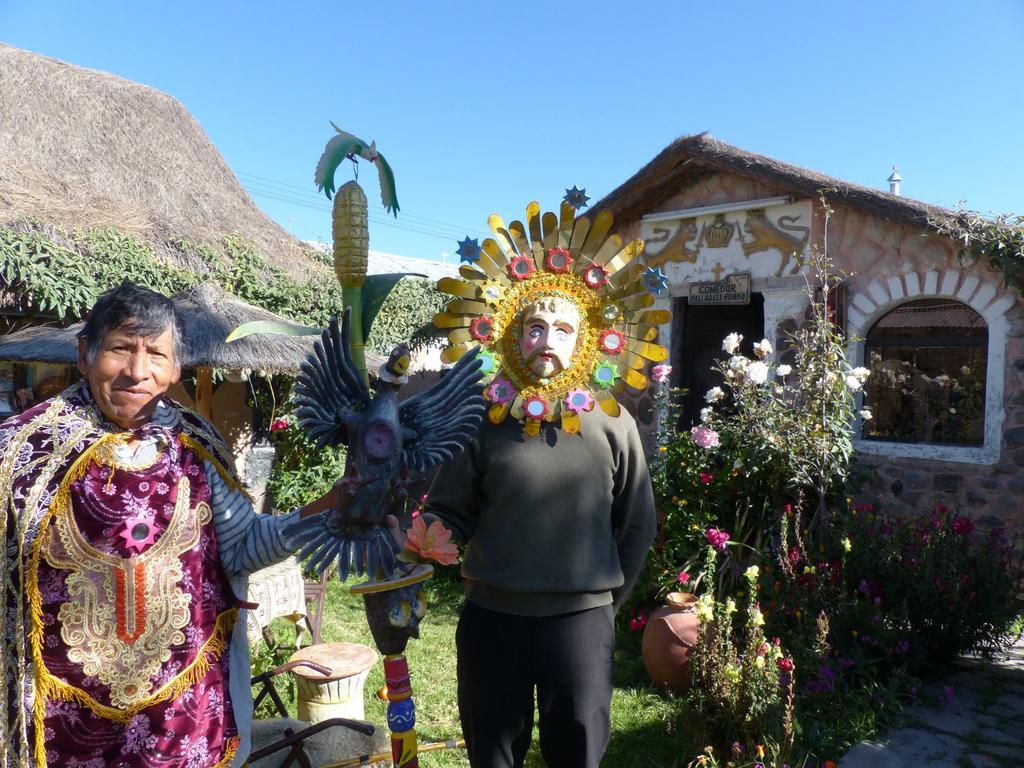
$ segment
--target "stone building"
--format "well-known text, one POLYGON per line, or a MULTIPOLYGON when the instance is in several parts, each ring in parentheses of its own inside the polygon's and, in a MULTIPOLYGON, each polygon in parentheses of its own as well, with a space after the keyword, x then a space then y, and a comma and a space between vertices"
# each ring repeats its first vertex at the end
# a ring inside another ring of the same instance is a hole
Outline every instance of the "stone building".
POLYGON ((872 370, 863 394, 875 417, 856 424, 856 447, 862 460, 876 470, 865 495, 899 512, 945 503, 985 525, 1024 530, 1024 315, 1018 291, 1003 286, 1002 276, 984 264, 962 261, 957 244, 936 226, 954 212, 899 196, 899 174, 893 171, 888 192, 870 189, 748 152, 701 134, 679 138, 593 208, 611 211, 622 236, 644 238, 648 264, 660 265, 668 277, 668 294, 658 302, 674 314, 670 335, 674 384, 690 390, 683 410, 694 419, 707 389, 718 382, 709 369, 727 332, 743 333, 746 346, 764 337, 778 343, 804 319, 809 301, 806 258, 812 249, 825 249, 835 268, 847 276, 835 293, 837 317, 849 334, 848 363, 872 370))

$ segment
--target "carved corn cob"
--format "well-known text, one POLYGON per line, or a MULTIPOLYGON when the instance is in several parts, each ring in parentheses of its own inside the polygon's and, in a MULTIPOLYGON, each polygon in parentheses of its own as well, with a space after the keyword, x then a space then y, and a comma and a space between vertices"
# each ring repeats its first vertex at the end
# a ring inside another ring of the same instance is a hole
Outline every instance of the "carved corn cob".
POLYGON ((365 362, 365 342, 362 324, 362 287, 367 273, 368 249, 367 197, 356 181, 349 181, 337 190, 333 205, 332 226, 334 261, 335 272, 342 286, 343 302, 346 308, 351 308, 350 340, 353 363, 365 383, 369 382, 365 362))
POLYGON ((368 247, 367 200, 365 193, 356 181, 350 181, 339 188, 334 198, 332 222, 334 265, 336 274, 343 288, 362 287, 367 271, 368 247))

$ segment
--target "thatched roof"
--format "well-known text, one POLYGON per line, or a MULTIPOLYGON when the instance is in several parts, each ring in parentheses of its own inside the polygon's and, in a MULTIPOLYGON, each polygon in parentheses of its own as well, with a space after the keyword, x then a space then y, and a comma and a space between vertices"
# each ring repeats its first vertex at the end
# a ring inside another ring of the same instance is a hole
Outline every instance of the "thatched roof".
POLYGON ((181 103, 160 91, 102 72, 88 70, 0 43, 0 223, 32 216, 66 231, 111 225, 154 245, 159 254, 180 265, 180 252, 166 246, 169 239, 186 238, 196 243, 215 245, 223 235, 236 234, 259 249, 268 261, 302 278, 314 263, 304 254, 304 245, 267 217, 252 201, 195 119, 181 103))
MULTIPOLYGON (((183 367, 207 366, 234 371, 246 369, 274 372, 296 372, 312 350, 316 337, 294 337, 279 335, 253 335, 228 344, 223 341, 233 329, 244 323, 263 320, 284 320, 273 313, 246 303, 226 292, 214 283, 206 283, 189 289, 172 297, 183 316, 185 324, 186 355, 183 367)), ((48 326, 33 327, 0 338, 0 360, 28 362, 71 364, 77 361, 77 335, 84 323, 78 323, 62 329, 48 326)), ((383 358, 366 350, 367 368, 375 371, 383 362, 383 358)))
POLYGON ((929 218, 940 220, 956 216, 953 211, 904 197, 857 185, 811 170, 787 164, 771 158, 746 151, 716 139, 705 132, 681 137, 668 146, 635 174, 593 206, 588 215, 606 208, 613 213, 617 226, 626 225, 659 208, 667 199, 715 174, 731 173, 751 178, 780 190, 816 198, 821 190, 830 190, 826 196, 830 202, 861 210, 866 213, 924 229, 930 229, 929 218))

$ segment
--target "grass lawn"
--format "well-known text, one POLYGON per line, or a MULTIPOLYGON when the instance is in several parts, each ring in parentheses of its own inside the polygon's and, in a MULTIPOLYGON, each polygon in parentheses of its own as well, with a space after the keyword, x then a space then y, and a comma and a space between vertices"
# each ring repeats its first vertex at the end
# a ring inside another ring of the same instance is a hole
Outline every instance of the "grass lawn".
MULTIPOLYGON (((648 684, 641 659, 639 634, 619 632, 615 662, 615 686, 612 704, 612 734, 604 765, 637 767, 683 768, 696 753, 686 734, 677 725, 682 705, 666 698, 648 684)), ((420 629, 420 640, 410 640, 407 651, 417 712, 417 732, 420 743, 452 739, 461 735, 456 698, 455 630, 462 601, 461 589, 449 573, 441 573, 428 582, 430 606, 420 629)), ((374 647, 364 614, 362 599, 334 580, 327 591, 321 634, 324 642, 341 641, 362 643, 374 647)), ((382 663, 378 663, 371 671, 365 687, 366 718, 386 729, 386 704, 374 695, 384 684, 382 663)), ((419 763, 426 768, 465 768, 469 763, 464 750, 448 750, 422 755, 419 763)), ((534 729, 534 740, 526 762, 528 768, 544 767, 534 729)), ((277 637, 286 639, 291 628, 284 620, 276 620, 274 628, 277 637)), ((294 715, 294 689, 287 692, 282 691, 294 715)), ((262 641, 253 651, 269 663, 262 641)))

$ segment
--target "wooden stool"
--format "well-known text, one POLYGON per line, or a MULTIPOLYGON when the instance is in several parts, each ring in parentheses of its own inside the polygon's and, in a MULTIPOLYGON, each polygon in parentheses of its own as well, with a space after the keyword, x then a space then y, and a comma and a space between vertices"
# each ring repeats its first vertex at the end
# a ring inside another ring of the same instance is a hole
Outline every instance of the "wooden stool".
POLYGON ((331 669, 327 676, 305 667, 296 667, 290 671, 296 677, 298 692, 297 713, 299 719, 315 723, 331 718, 340 717, 359 720, 364 720, 363 686, 371 667, 377 662, 377 652, 367 646, 353 643, 336 642, 311 645, 292 654, 289 661, 310 661, 331 669))

